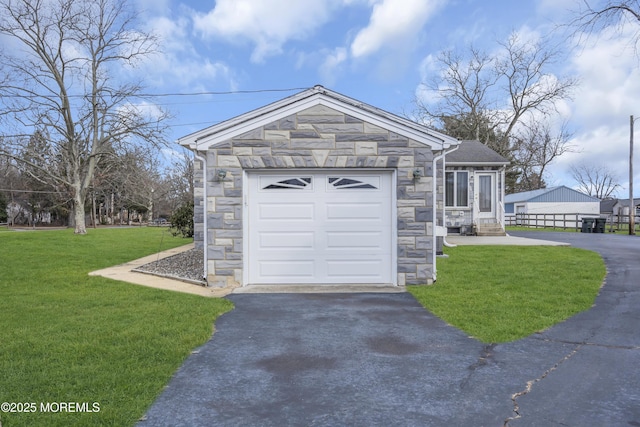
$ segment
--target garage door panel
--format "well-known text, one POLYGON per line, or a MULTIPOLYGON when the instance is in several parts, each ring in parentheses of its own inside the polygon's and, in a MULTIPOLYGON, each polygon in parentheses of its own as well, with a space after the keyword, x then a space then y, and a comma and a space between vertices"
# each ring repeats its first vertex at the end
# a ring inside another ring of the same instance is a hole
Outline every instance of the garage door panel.
POLYGON ((263 203, 258 206, 258 220, 263 221, 282 221, 301 220, 312 221, 314 220, 315 204, 311 202, 307 203, 263 203))
POLYGON ((326 217, 328 221, 336 221, 353 220, 357 221, 366 220, 382 220, 383 203, 355 203, 351 202, 347 203, 334 203, 330 202, 326 204, 326 217))
POLYGON ((347 250, 351 249, 355 250, 367 248, 383 249, 384 243, 387 243, 383 238, 383 233, 380 231, 356 232, 348 231, 333 231, 331 232, 326 232, 326 245, 327 249, 338 249, 347 250))
POLYGON ((314 241, 315 233, 311 231, 307 232, 276 231, 278 232, 259 232, 259 250, 303 249, 312 250, 315 246, 314 241))
POLYGON ((262 260, 258 262, 258 268, 260 277, 267 281, 282 282, 282 278, 289 279, 299 280, 303 279, 308 280, 315 278, 315 259, 308 259, 306 260, 262 260))
POLYGON ((380 280, 383 276, 383 267, 385 263, 383 259, 379 258, 377 259, 369 259, 365 260, 359 259, 335 260, 328 260, 326 264, 327 268, 327 276, 334 279, 342 279, 346 282, 352 282, 358 279, 362 282, 375 282, 380 280))

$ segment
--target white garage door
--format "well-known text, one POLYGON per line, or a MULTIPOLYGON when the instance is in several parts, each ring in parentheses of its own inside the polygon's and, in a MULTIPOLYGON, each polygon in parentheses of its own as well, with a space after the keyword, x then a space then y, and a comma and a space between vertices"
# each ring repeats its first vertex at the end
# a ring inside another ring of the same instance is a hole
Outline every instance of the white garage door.
POLYGON ((248 180, 248 280, 250 284, 317 284, 360 283, 365 284, 392 283, 392 175, 390 171, 372 172, 324 172, 288 171, 280 173, 248 173, 248 180))

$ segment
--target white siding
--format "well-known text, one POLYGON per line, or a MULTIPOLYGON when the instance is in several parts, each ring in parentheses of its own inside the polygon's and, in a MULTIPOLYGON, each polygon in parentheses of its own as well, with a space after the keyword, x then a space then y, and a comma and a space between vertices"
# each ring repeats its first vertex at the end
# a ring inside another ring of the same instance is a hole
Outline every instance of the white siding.
POLYGON ((600 209, 599 202, 576 202, 572 203, 527 203, 524 212, 529 214, 542 213, 551 214, 556 213, 565 214, 588 214, 599 215, 600 209))

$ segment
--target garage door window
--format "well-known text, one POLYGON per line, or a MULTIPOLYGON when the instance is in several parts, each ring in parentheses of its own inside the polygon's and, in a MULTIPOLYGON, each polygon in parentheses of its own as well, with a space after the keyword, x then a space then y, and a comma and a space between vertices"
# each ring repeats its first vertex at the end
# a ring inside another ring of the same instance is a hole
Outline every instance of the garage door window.
POLYGON ((373 177, 365 182, 366 181, 352 178, 338 177, 328 177, 328 182, 333 188, 338 189, 379 189, 379 184, 375 178, 373 177))
POLYGON ((271 183, 262 187, 263 190, 276 189, 303 189, 311 184, 313 178, 309 177, 301 177, 297 178, 290 178, 277 181, 275 183, 271 183))

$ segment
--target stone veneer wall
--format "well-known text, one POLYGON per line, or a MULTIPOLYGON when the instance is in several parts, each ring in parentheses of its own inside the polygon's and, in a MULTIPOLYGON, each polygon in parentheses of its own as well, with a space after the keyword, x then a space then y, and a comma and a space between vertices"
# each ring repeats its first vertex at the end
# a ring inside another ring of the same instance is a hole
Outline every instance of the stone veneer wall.
MULTIPOLYGON (((433 272, 432 257, 433 242, 432 205, 432 162, 434 154, 429 147, 379 127, 323 106, 316 106, 243 134, 207 151, 207 193, 208 237, 206 248, 208 256, 208 281, 210 286, 238 286, 242 285, 243 253, 242 195, 244 169, 363 168, 397 169, 397 268, 399 285, 432 283, 433 272), (227 176, 222 182, 215 180, 219 169, 227 170, 227 176), (419 169, 424 176, 416 181, 413 176, 414 169, 419 169)), ((195 181, 195 245, 201 248, 203 237, 202 174, 201 162, 196 162, 195 181)), ((443 199, 442 182, 438 182, 438 206, 442 207, 443 199)))

